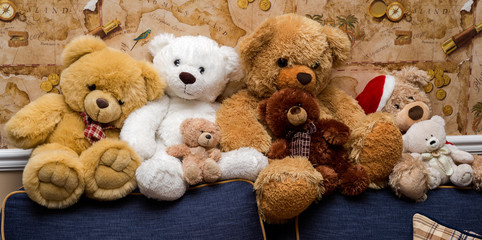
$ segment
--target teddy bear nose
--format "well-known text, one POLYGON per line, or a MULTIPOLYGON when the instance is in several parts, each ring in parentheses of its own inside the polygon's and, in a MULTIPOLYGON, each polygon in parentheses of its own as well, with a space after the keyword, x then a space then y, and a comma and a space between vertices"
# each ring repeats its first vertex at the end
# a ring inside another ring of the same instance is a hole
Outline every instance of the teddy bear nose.
POLYGON ((424 112, 422 108, 423 107, 417 106, 415 106, 410 109, 408 114, 409 116, 412 120, 418 120, 423 117, 424 112))
POLYGON ((187 72, 181 72, 179 75, 180 80, 185 84, 193 84, 196 80, 196 78, 191 74, 187 72))
POLYGON ((294 107, 290 108, 290 113, 294 115, 297 114, 299 114, 301 111, 300 107, 294 107))
POLYGON ((303 85, 305 85, 311 82, 312 78, 313 77, 309 74, 305 73, 298 73, 297 76, 297 80, 303 85))
POLYGON ((207 139, 211 139, 211 135, 209 134, 208 134, 204 137, 207 139))
POLYGON ((96 101, 97 106, 100 108, 105 108, 109 106, 109 104, 107 100, 102 98, 98 98, 96 101))

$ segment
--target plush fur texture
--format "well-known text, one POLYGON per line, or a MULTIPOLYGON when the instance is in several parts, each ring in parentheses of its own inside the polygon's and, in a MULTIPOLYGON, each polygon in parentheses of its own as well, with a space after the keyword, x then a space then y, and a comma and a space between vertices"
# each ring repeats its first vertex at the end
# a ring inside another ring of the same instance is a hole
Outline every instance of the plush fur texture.
MULTIPOLYGON (((215 41, 203 36, 189 36, 175 37, 171 34, 162 34, 155 37, 149 44, 149 50, 153 57, 153 62, 160 74, 167 82, 167 95, 156 101, 150 102, 145 106, 132 113, 126 121, 121 132, 121 138, 129 143, 139 154, 144 160, 137 170, 136 175, 140 191, 149 198, 172 201, 182 197, 187 189, 188 185, 183 176, 182 164, 180 160, 166 153, 167 147, 183 143, 180 125, 186 118, 201 118, 214 122, 219 103, 215 102, 216 98, 222 94, 229 82, 239 82, 243 74, 242 70, 239 65, 239 56, 233 48, 218 45, 215 41)), ((223 153, 218 163, 221 170, 221 179, 242 178, 249 179, 254 181, 259 173, 268 163, 267 158, 261 153, 252 148, 244 148, 237 151, 223 153)))
POLYGON ((101 39, 90 36, 83 36, 74 40, 65 47, 62 57, 65 68, 61 75, 60 84, 63 95, 53 94, 46 94, 26 106, 10 119, 6 126, 8 137, 13 144, 22 148, 35 148, 24 170, 23 183, 26 191, 30 198, 41 205, 51 208, 65 208, 75 203, 84 192, 88 197, 100 200, 114 200, 124 196, 136 188, 135 170, 140 163, 140 158, 126 143, 119 140, 119 133, 124 121, 130 113, 146 104, 148 100, 153 100, 162 96, 166 83, 161 80, 152 66, 146 62, 136 61, 126 54, 107 47, 101 39), (107 137, 91 144, 84 135, 85 125, 79 112, 86 112, 92 120, 115 127, 104 130, 107 137))
POLYGON ((199 118, 185 119, 181 125, 181 133, 183 137, 183 144, 168 147, 166 151, 169 155, 179 158, 182 158, 182 162, 185 180, 191 185, 194 185, 203 182, 214 182, 218 180, 221 174, 219 166, 217 164, 221 156, 221 152, 217 147, 221 136, 221 132, 219 128, 215 123, 199 118))
POLYGON ((349 162, 348 155, 343 146, 348 140, 350 133, 349 128, 344 124, 336 120, 330 119, 320 119, 318 105, 315 98, 310 94, 300 89, 286 88, 275 93, 269 98, 261 102, 259 106, 259 114, 277 139, 271 146, 268 157, 274 159, 281 159, 285 157, 294 155, 291 148, 292 140, 291 135, 294 133, 307 130, 312 122, 316 127, 316 131, 310 134, 311 141, 309 147, 309 160, 317 170, 323 175, 324 179, 323 185, 327 194, 334 192, 336 188, 339 188, 341 193, 350 196, 361 194, 368 186, 369 182, 368 176, 365 170, 359 165, 353 165, 349 162), (291 119, 295 118, 296 122, 291 119))
POLYGON ((429 78, 426 72, 415 67, 411 66, 403 68, 399 71, 394 71, 389 74, 395 76, 395 87, 393 92, 385 105, 380 111, 390 113, 395 117, 395 121, 398 127, 403 133, 413 124, 424 120, 428 120, 431 116, 431 104, 430 100, 422 88, 429 83, 429 78))
MULTIPOLYGON (((288 14, 267 19, 254 32, 239 43, 239 49, 245 73, 246 90, 240 91, 223 102, 217 114, 217 121, 223 132, 221 146, 222 150, 232 150, 244 147, 252 147, 263 153, 268 153, 273 139, 265 124, 260 121, 256 111, 261 100, 268 98, 275 92, 286 87, 300 88, 311 93, 318 98, 321 118, 332 118, 340 121, 349 126, 352 131, 347 145, 350 161, 361 165, 368 172, 371 187, 380 188, 386 184, 389 173, 400 157, 402 150, 402 142, 401 135, 391 116, 387 114, 366 115, 354 99, 341 90, 330 85, 330 75, 333 67, 341 64, 349 58, 351 44, 346 35, 339 29, 322 25, 305 17, 293 14, 288 14), (380 145, 380 139, 386 144, 380 145)), ((295 216, 296 211, 276 206, 277 200, 258 204, 264 216, 276 218, 267 221, 279 222, 283 220, 275 216, 295 216), (269 207, 269 203, 275 204, 269 207)), ((293 182, 279 182, 274 185, 284 190, 289 190, 285 196, 287 201, 299 202, 299 199, 292 199, 289 192, 301 186, 289 186, 293 182)), ((313 191, 310 187, 301 187, 295 191, 313 191)), ((269 169, 273 174, 279 170, 269 169)), ((299 169, 291 169, 295 171, 302 171, 299 169)), ((291 174, 279 172, 279 174, 291 174)))
POLYGON ((446 145, 445 122, 440 116, 433 116, 430 120, 426 120, 413 124, 403 136, 404 146, 404 151, 411 153, 414 158, 418 160, 423 161, 429 173, 430 180, 428 188, 433 189, 450 181, 457 186, 467 186, 472 183, 473 175, 473 170, 470 165, 474 159, 472 155, 468 153, 451 146, 446 145), (462 164, 456 165, 455 161, 462 164))

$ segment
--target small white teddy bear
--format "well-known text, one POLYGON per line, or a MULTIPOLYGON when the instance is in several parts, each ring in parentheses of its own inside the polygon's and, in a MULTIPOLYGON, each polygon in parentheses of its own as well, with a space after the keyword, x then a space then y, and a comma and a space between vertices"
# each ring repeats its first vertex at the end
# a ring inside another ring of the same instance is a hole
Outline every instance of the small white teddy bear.
MULTIPOLYGON (((243 75, 239 62, 239 56, 233 48, 225 46, 220 46, 212 39, 202 36, 189 36, 175 37, 171 34, 160 34, 149 43, 149 50, 153 57, 153 62, 162 77, 168 84, 166 95, 159 100, 152 102, 130 114, 121 132, 121 139, 129 143, 144 160, 135 173, 140 191, 149 198, 171 201, 182 197, 189 186, 183 177, 182 164, 179 159, 166 154, 167 147, 183 143, 180 128, 181 123, 188 118, 203 118, 214 123, 216 119, 216 112, 220 104, 214 101, 223 93, 229 81, 241 82, 243 75)), ((261 170, 268 165, 268 160, 263 154, 252 148, 242 148, 234 151, 222 153, 221 158, 218 163, 221 169, 221 175, 220 180, 238 178, 248 179, 254 181, 261 170)))
POLYGON ((430 119, 413 124, 403 136, 404 152, 410 152, 415 159, 423 161, 430 173, 430 189, 433 189, 441 185, 446 183, 450 180, 455 186, 469 186, 472 182, 473 174, 473 170, 470 165, 474 159, 470 153, 460 150, 454 146, 446 143, 445 120, 439 116, 434 116, 430 119), (454 161, 461 164, 456 165, 454 161))

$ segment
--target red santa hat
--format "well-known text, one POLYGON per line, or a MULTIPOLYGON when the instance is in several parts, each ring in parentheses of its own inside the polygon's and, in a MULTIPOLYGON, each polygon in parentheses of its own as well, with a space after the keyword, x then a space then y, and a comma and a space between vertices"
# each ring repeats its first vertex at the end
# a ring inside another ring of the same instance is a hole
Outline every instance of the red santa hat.
POLYGON ((368 82, 364 89, 356 98, 359 104, 364 110, 367 115, 374 112, 379 111, 385 106, 387 101, 391 96, 394 90, 395 86, 395 78, 390 75, 382 75, 376 77, 368 82))

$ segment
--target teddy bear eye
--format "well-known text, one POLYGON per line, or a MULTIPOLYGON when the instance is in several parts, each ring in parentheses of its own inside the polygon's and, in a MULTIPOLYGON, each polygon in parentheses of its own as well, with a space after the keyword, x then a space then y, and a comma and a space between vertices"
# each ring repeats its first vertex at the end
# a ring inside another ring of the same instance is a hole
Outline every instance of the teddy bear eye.
POLYGON ((121 100, 118 100, 119 105, 123 105, 125 103, 121 100))
POLYGON ((318 62, 314 62, 316 63, 312 66, 311 67, 312 69, 316 69, 320 66, 318 62))
POLYGON ((179 66, 180 64, 180 60, 178 59, 177 58, 174 62, 175 67, 176 66, 179 66))
POLYGON ((298 105, 298 107, 302 107, 302 104, 300 103, 296 105, 298 105))
POLYGON ((88 89, 91 91, 95 90, 96 89, 96 85, 94 84, 90 85, 88 85, 88 89))
POLYGON ((409 96, 408 98, 409 100, 413 100, 415 99, 411 96, 409 96))
POLYGON ((394 107, 396 109, 400 109, 400 106, 397 104, 395 104, 394 107))
POLYGON ((199 70, 200 73, 203 74, 205 70, 204 67, 200 67, 199 70))
POLYGON ((277 61, 278 66, 282 68, 286 67, 288 64, 288 60, 284 58, 279 58, 277 61))

